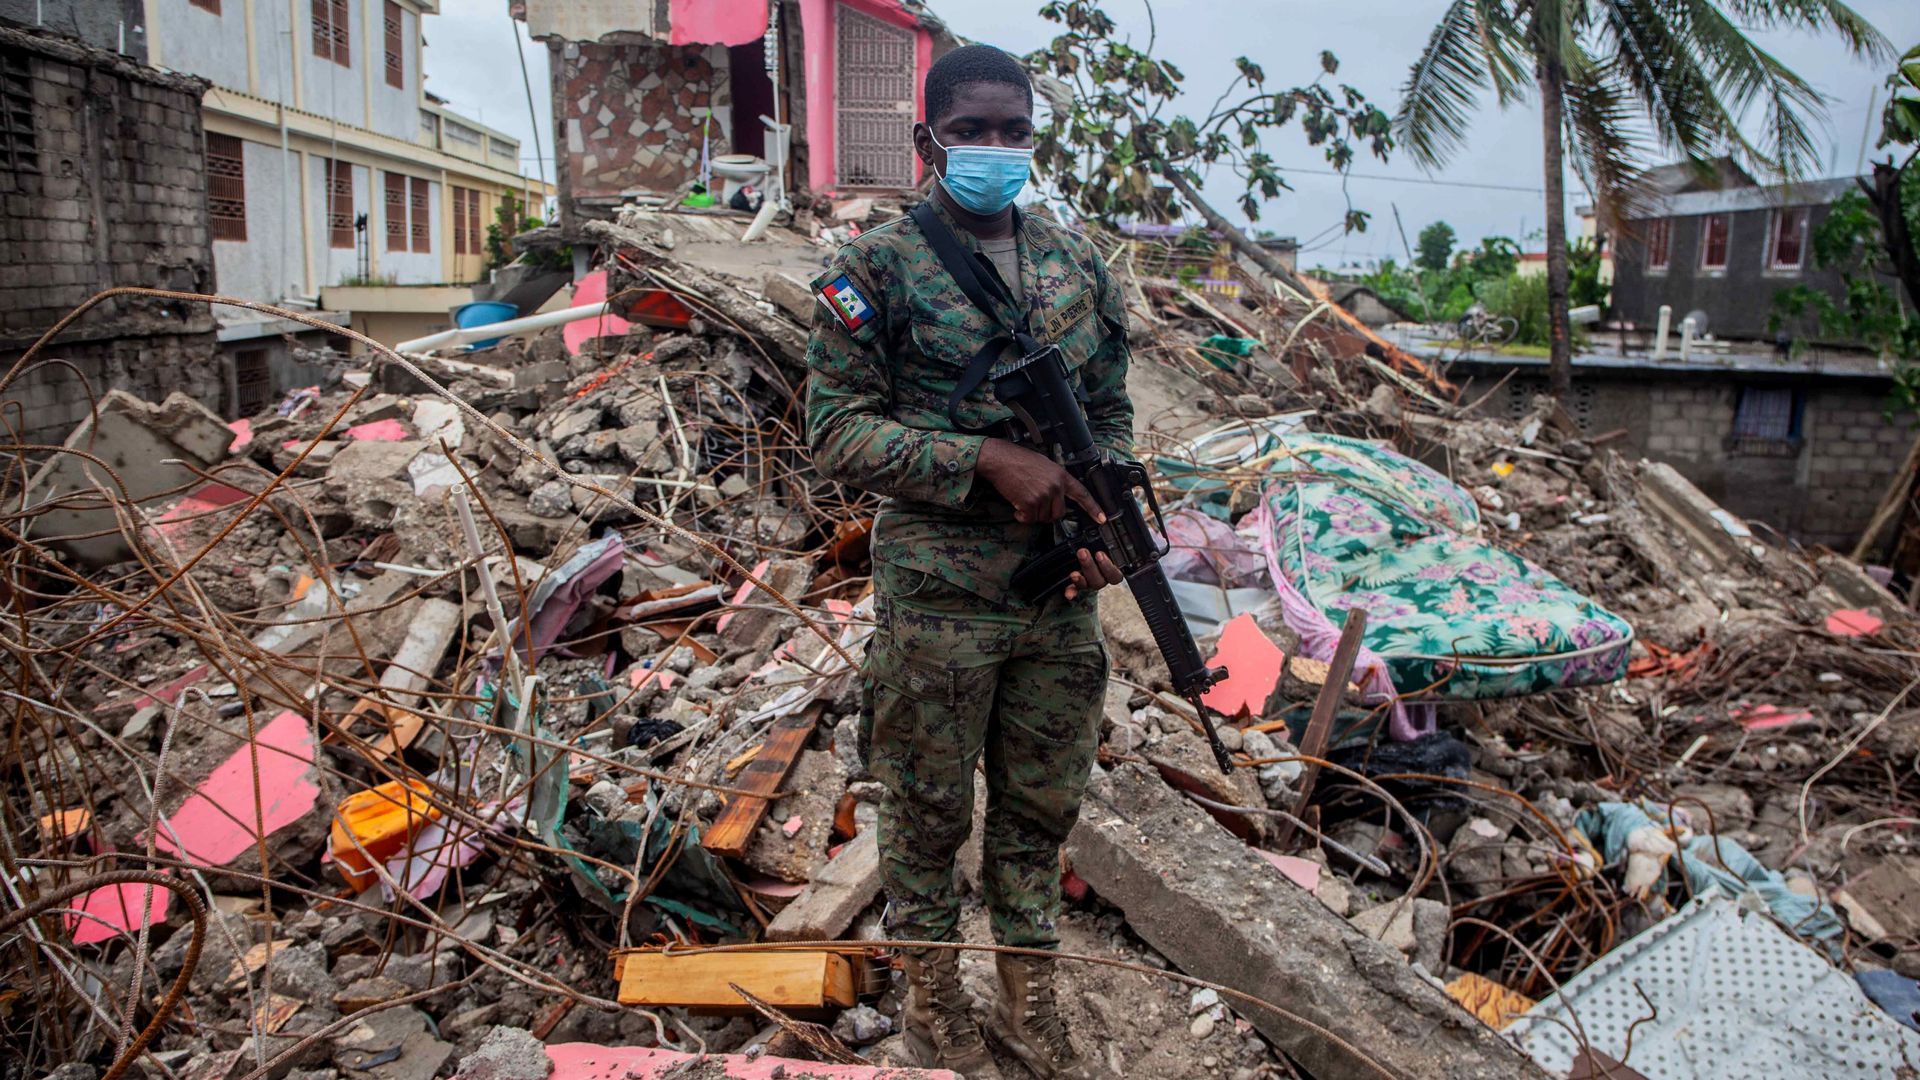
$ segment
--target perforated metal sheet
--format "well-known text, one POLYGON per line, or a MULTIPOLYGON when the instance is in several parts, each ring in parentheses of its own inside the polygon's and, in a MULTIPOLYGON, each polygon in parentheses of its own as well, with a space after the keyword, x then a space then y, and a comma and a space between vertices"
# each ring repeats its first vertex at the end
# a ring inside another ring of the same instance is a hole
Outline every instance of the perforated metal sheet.
POLYGON ((861 12, 844 3, 838 6, 836 114, 837 118, 836 168, 841 186, 909 188, 914 184, 911 132, 915 118, 915 38, 913 32, 861 12))
POLYGON ((1853 979, 1761 915, 1717 894, 1700 898, 1597 961, 1507 1030, 1545 1068, 1566 1072, 1579 1046, 1573 1033, 1583 1028, 1592 1045, 1655 1080, 1843 1078, 1885 1078, 1903 1066, 1920 1067, 1920 1035, 1898 1025, 1863 996, 1853 979))

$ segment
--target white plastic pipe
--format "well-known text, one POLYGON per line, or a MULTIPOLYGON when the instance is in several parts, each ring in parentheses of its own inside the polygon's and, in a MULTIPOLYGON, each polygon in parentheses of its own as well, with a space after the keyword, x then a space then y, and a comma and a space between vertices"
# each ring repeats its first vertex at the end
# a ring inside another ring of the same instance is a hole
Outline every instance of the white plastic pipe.
POLYGON ((1695 324, 1693 318, 1689 317, 1682 320, 1679 358, 1683 363, 1689 360, 1695 338, 1695 324))
POLYGON ((608 306, 604 301, 475 327, 453 329, 400 343, 394 347, 398 353, 425 352, 449 346, 533 332, 607 314, 608 306))
POLYGON ((1662 305, 1659 309, 1656 335, 1652 359, 1657 362, 1665 358, 1672 313, 1671 305, 1662 305))

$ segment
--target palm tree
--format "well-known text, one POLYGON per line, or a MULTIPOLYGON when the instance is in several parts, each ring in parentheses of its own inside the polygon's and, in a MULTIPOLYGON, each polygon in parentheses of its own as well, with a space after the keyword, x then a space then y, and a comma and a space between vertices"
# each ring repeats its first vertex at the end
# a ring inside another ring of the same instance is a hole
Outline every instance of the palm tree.
POLYGON ((1560 397, 1571 387, 1571 364, 1563 180, 1564 156, 1570 143, 1579 176, 1595 196, 1604 224, 1617 236, 1626 211, 1640 201, 1640 165, 1653 145, 1699 163, 1720 152, 1789 178, 1804 175, 1818 154, 1812 124, 1824 116, 1825 96, 1753 41, 1749 31, 1788 28, 1836 32, 1854 55, 1879 58, 1892 55, 1885 37, 1839 0, 1452 0, 1409 75, 1395 122, 1397 138, 1423 167, 1436 168, 1463 144, 1471 112, 1489 86, 1502 108, 1527 100, 1529 76, 1540 103, 1543 138, 1551 350, 1550 389, 1560 397), (1762 114, 1758 140, 1744 134, 1742 121, 1757 110, 1762 114))

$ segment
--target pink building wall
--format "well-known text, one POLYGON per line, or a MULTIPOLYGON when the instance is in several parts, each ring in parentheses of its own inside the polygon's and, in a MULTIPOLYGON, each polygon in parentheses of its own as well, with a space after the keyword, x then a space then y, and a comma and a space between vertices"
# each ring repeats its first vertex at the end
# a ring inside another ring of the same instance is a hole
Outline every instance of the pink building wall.
MULTIPOLYGON (((809 188, 817 193, 837 186, 835 159, 837 144, 835 116, 837 28, 836 15, 841 3, 915 32, 915 120, 925 119, 924 80, 932 62, 933 38, 896 0, 800 0, 803 41, 805 45, 805 83, 807 90, 807 128, 809 143, 809 188)), ((923 165, 916 155, 913 165, 916 183, 922 178, 923 165)))

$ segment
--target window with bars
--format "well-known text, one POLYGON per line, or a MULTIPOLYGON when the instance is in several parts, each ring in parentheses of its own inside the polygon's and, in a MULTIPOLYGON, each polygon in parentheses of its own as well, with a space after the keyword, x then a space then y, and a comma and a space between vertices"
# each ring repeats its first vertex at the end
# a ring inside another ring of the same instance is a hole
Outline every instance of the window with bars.
POLYGON ((409 233, 412 252, 427 253, 432 251, 430 224, 429 182, 421 178, 408 178, 409 190, 409 233))
POLYGON ((386 82, 390 87, 404 88, 404 72, 402 18, 402 8, 392 0, 386 0, 384 7, 385 57, 386 82))
POLYGON ((1719 270, 1727 267, 1730 227, 1729 215, 1724 214, 1707 215, 1702 219, 1701 264, 1702 270, 1719 270))
POLYGON ((313 51, 316 56, 330 60, 342 66, 351 67, 350 20, 348 0, 311 0, 311 11, 313 51))
POLYGON ((481 146, 483 138, 482 134, 479 130, 466 125, 457 123, 449 119, 444 122, 443 129, 445 136, 450 140, 477 149, 481 146))
POLYGON ((0 171, 10 176, 40 173, 36 136, 33 80, 28 55, 19 49, 0 50, 0 171))
POLYGON ((1804 206, 1779 209, 1773 216, 1773 226, 1769 240, 1768 268, 1774 270, 1797 270, 1802 267, 1805 253, 1808 218, 1808 210, 1804 206))
POLYGON ((216 240, 243 241, 247 240, 244 145, 240 138, 211 132, 206 134, 206 156, 208 208, 212 237, 216 240))
POLYGON ((326 172, 328 200, 328 213, 329 247, 339 249, 352 249, 355 245, 355 228, 354 191, 352 167, 348 162, 332 159, 322 159, 326 172))
POLYGON ((1669 267, 1672 224, 1671 219, 1662 218, 1648 223, 1646 236, 1647 258, 1647 268, 1652 271, 1664 271, 1669 267))
POLYGON ((408 177, 388 171, 384 175, 385 197, 384 203, 386 244, 389 251, 407 251, 409 247, 407 185, 408 177))
POLYGON ((479 191, 456 186, 452 187, 455 255, 466 255, 479 254, 482 250, 484 236, 480 224, 480 203, 481 195, 479 191))
POLYGON ((425 179, 389 172, 385 176, 386 239, 388 251, 426 253, 431 251, 429 196, 429 182, 425 179))
POLYGON ((1727 444, 1728 449, 1738 453, 1768 456, 1790 456, 1799 453, 1804 405, 1804 397, 1792 388, 1740 387, 1732 429, 1727 444))

